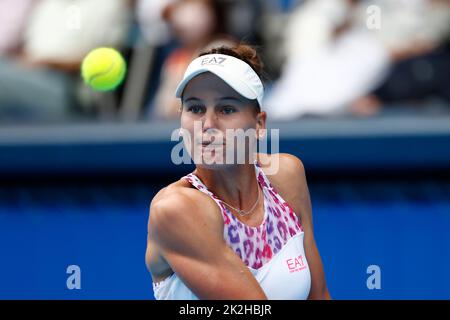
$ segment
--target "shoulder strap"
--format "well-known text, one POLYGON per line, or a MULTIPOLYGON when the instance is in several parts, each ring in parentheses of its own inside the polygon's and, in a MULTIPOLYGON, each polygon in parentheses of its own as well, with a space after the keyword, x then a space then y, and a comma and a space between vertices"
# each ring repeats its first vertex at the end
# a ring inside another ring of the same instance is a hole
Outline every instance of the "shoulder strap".
POLYGON ((188 182, 192 184, 195 188, 211 197, 219 207, 222 213, 223 219, 224 217, 224 222, 227 226, 231 221, 231 219, 235 220, 235 218, 232 214, 228 212, 228 210, 225 205, 221 202, 219 198, 210 191, 207 188, 203 183, 195 174, 191 173, 184 177, 188 182))

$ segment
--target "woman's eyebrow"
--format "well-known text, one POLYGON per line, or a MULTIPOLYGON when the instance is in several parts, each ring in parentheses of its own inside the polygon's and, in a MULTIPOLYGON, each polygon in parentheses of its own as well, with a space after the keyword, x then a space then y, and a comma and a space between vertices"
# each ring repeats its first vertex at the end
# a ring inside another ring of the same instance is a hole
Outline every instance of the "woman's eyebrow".
POLYGON ((184 99, 184 102, 195 101, 201 101, 201 99, 194 97, 190 97, 186 99, 184 99))

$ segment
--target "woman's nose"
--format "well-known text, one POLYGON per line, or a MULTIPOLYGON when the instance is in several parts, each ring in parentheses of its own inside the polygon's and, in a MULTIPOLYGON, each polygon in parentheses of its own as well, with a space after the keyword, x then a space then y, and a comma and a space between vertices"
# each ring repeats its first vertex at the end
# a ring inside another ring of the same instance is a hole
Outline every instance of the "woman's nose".
POLYGON ((214 111, 209 108, 208 108, 204 115, 203 120, 203 131, 214 129, 217 129, 217 115, 214 111))

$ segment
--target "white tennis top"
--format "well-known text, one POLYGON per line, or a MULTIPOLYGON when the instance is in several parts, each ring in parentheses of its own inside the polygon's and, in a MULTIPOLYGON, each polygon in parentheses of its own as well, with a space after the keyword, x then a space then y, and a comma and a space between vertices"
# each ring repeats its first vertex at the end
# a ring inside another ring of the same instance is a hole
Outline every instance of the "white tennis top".
MULTIPOLYGON (((191 173, 184 177, 196 188, 212 197, 221 210, 224 221, 224 238, 226 242, 242 260, 255 277, 268 298, 288 300, 307 299, 311 285, 311 276, 303 245, 304 233, 301 223, 291 207, 287 204, 273 187, 258 163, 255 161, 256 175, 264 195, 264 219, 261 225, 257 227, 251 227, 239 221, 228 209, 219 198, 209 191, 199 178, 191 173)), ((183 282, 174 272, 172 275, 157 283, 153 283, 154 296, 158 300, 194 300, 199 299, 183 282)))

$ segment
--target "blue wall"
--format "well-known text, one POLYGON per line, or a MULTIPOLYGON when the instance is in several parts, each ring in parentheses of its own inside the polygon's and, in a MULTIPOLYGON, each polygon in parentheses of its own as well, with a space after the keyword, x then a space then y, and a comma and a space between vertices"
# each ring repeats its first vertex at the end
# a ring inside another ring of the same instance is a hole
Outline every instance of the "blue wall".
MULTIPOLYGON (((0 187, 0 298, 57 299, 153 299, 151 280, 144 263, 149 202, 162 183, 157 181, 146 183, 132 183, 97 185, 72 185, 0 187), (66 285, 66 267, 73 264, 81 267, 81 290, 67 290, 66 285)), ((450 236, 448 230, 450 226, 450 182, 419 181, 415 182, 388 182, 310 181, 316 238, 323 260, 330 292, 335 299, 430 299, 450 299, 450 236), (381 290, 370 290, 366 288, 367 267, 373 264, 381 266, 381 290)))

